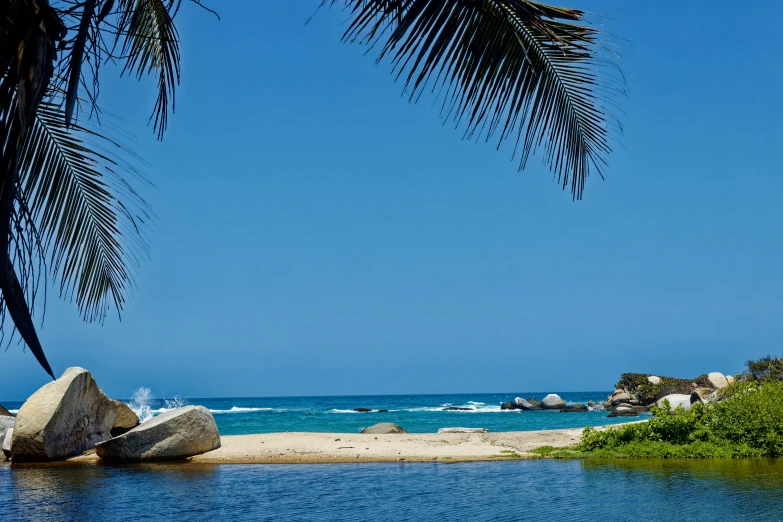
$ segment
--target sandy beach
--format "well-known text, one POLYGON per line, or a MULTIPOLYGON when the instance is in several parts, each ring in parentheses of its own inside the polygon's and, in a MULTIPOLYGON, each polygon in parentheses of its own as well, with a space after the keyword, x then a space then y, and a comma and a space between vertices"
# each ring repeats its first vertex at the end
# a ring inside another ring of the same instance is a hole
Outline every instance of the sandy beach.
MULTIPOLYGON (((262 434, 221 436, 221 448, 190 458, 191 462, 210 464, 294 464, 372 462, 445 462, 490 461, 533 457, 532 450, 542 446, 564 447, 577 443, 582 432, 582 428, 572 429, 487 433, 401 434, 378 435, 364 434, 293 432, 262 434)), ((67 462, 93 462, 99 460, 95 453, 70 458, 67 462)))

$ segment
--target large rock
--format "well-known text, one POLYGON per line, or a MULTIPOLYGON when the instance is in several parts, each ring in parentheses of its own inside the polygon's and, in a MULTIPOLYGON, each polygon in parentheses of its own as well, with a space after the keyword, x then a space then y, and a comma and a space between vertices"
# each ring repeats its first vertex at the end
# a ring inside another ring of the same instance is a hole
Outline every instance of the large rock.
POLYGON ((730 375, 727 375, 725 376, 728 383, 729 384, 731 384, 735 382, 735 378, 734 377, 730 375))
POLYGON ((726 377, 723 373, 717 372, 712 372, 707 375, 707 378, 712 385, 717 389, 721 389, 727 387, 729 383, 726 377))
POLYGON ((115 400, 114 402, 117 408, 117 417, 111 430, 111 436, 116 437, 139 425, 139 418, 127 404, 115 400))
POLYGON ((620 417, 634 417, 639 415, 635 408, 631 406, 627 405, 622 405, 624 406, 619 406, 612 411, 608 416, 609 418, 620 417))
POLYGON ((13 434, 13 428, 9 428, 5 434, 4 437, 0 437, 2 440, 2 451, 6 459, 11 459, 11 445, 13 434))
POLYGON ((67 369, 60 378, 40 388, 21 406, 17 415, 13 435, 13 461, 44 461, 61 459, 80 454, 91 448, 97 443, 111 438, 110 431, 117 416, 117 409, 113 401, 104 394, 88 371, 82 368, 74 367, 67 369))
POLYGON ((501 406, 501 410, 513 410, 517 409, 517 406, 515 402, 513 402, 507 401, 509 402, 504 402, 501 406))
POLYGON ((455 427, 453 428, 440 428, 438 431, 439 434, 446 433, 488 433, 489 430, 485 428, 469 428, 455 427))
POLYGON ((400 426, 393 423, 378 423, 362 430, 362 434, 403 434, 408 432, 400 426))
POLYGON ((541 402, 542 408, 547 409, 558 409, 562 408, 566 403, 560 396, 556 394, 548 394, 541 402))
POLYGON ((624 403, 628 403, 631 399, 631 394, 624 390, 616 390, 614 394, 610 398, 610 402, 614 405, 624 403))
POLYGON ((533 409, 542 409, 540 401, 538 401, 535 397, 531 397, 528 401, 533 407, 533 409))
POLYGON ((166 412, 151 419, 124 434, 96 445, 96 452, 102 459, 111 460, 141 461, 152 460, 181 459, 213 450, 220 446, 220 436, 212 414, 204 406, 187 406, 166 412))
POLYGON ((540 403, 533 398, 532 397, 530 401, 520 397, 516 397, 514 402, 518 409, 527 410, 540 410, 541 408, 540 403))
POLYGON ((1 405, 0 406, 0 416, 13 416, 11 412, 1 405))
POLYGON ((664 400, 668 400, 670 405, 670 411, 673 413, 678 406, 682 406, 686 410, 690 410, 691 406, 691 395, 681 394, 671 394, 662 398, 657 401, 657 406, 660 408, 664 408, 663 404, 664 400))
POLYGON ((648 382, 653 385, 657 385, 661 383, 661 378, 658 376, 651 375, 647 377, 648 382))

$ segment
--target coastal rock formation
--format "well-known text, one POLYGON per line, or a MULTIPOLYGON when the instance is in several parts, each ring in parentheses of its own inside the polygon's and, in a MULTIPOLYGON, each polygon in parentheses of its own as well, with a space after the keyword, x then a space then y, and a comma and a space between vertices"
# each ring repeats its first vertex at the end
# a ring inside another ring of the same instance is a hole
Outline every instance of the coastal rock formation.
POLYGON ((663 404, 664 400, 668 400, 670 407, 670 411, 673 413, 678 406, 682 406, 686 410, 690 410, 692 402, 691 401, 691 395, 681 394, 671 394, 662 398, 657 401, 657 406, 660 408, 664 408, 663 404))
POLYGON ((657 376, 652 375, 648 375, 647 378, 648 382, 653 385, 657 385, 661 383, 661 378, 657 376))
POLYGON ((634 417, 639 415, 635 408, 629 405, 622 405, 614 409, 608 416, 609 418, 618 417, 634 417))
POLYGON ((618 389, 610 396, 609 401, 613 405, 617 405, 623 403, 628 403, 631 399, 630 393, 622 389, 618 389))
POLYGON ((567 404, 560 408, 560 412, 588 412, 588 407, 583 404, 579 403, 575 403, 573 404, 567 404))
POLYGON ((372 409, 360 407, 361 408, 356 408, 352 411, 359 412, 372 412, 372 409))
POLYGON ((527 410, 538 410, 542 409, 540 404, 534 397, 529 400, 520 397, 516 397, 514 403, 518 409, 527 410))
POLYGON ((378 423, 362 430, 361 433, 366 434, 403 434, 408 432, 405 429, 393 423, 378 423))
POLYGON ((542 409, 541 403, 536 398, 532 397, 531 397, 528 401, 532 407, 531 409, 535 410, 539 410, 542 409))
POLYGON ((515 402, 509 402, 511 401, 507 402, 504 402, 501 406, 501 410, 513 410, 518 409, 517 406, 515 402))
POLYGON ((729 383, 726 377, 723 373, 717 372, 712 372, 707 375, 707 378, 714 388, 721 389, 727 387, 729 383))
POLYGON ((112 437, 116 437, 139 425, 139 418, 128 405, 120 401, 114 401, 117 408, 117 417, 110 432, 112 437))
POLYGON ((438 431, 439 434, 446 433, 488 433, 490 430, 483 428, 469 428, 455 427, 453 428, 440 428, 438 431))
POLYGON ((11 417, 13 416, 6 408, 1 405, 0 406, 0 417, 3 416, 7 416, 11 417))
POLYGON ((541 402, 542 408, 547 409, 558 409, 562 408, 566 403, 560 396, 556 394, 548 394, 541 402))
POLYGON ((151 419, 118 437, 100 443, 95 446, 96 452, 102 459, 111 460, 140 461, 153 460, 181 459, 213 450, 220 446, 220 437, 212 414, 204 406, 187 406, 166 412, 151 419))
POLYGON ((473 411, 474 409, 475 408, 466 407, 462 407, 451 406, 443 408, 443 411, 473 411))
POLYGON ((17 415, 13 435, 13 461, 43 461, 61 459, 80 454, 86 450, 90 449, 97 443, 110 438, 110 432, 117 415, 117 409, 114 403, 104 394, 88 371, 82 368, 74 367, 67 369, 59 379, 45 385, 35 392, 21 407, 17 415))
POLYGON ((6 459, 11 459, 11 445, 13 434, 13 428, 9 428, 5 433, 4 438, 0 437, 2 440, 2 450, 4 455, 6 459))

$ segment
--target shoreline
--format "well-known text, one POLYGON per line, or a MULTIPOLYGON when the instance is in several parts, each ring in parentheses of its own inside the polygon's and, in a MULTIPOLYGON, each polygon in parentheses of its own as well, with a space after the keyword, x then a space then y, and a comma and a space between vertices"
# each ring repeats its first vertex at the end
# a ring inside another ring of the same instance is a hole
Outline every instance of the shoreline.
MULTIPOLYGON (((445 463, 483 461, 501 461, 537 458, 531 451, 542 446, 564 447, 572 445, 579 441, 583 428, 487 433, 463 433, 391 434, 381 435, 350 433, 296 432, 282 432, 261 434, 221 436, 221 447, 209 452, 189 458, 188 462, 204 464, 297 464, 340 463, 415 462, 440 462, 445 463)), ((66 459, 65 463, 98 463, 102 461, 93 453, 66 459)), ((598 429, 609 429, 626 423, 595 427, 598 429)))

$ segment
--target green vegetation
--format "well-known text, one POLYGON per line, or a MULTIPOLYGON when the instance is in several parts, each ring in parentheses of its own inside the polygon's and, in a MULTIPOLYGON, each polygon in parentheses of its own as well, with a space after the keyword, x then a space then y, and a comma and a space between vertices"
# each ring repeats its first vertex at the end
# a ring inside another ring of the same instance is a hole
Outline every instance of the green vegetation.
POLYGON ((766 381, 770 380, 777 381, 783 381, 783 358, 770 356, 767 356, 755 361, 750 360, 746 362, 747 370, 741 377, 745 380, 766 381))
POLYGON ((543 447, 534 452, 543 457, 576 458, 591 457, 658 458, 727 458, 783 456, 783 381, 767 380, 763 382, 751 381, 732 384, 724 391, 724 400, 713 405, 703 406, 697 403, 687 412, 681 406, 673 413, 666 409, 652 408, 653 417, 647 422, 635 423, 615 429, 600 430, 592 428, 585 428, 580 442, 573 447, 562 449, 543 447))
POLYGON ((501 450, 499 455, 495 455, 488 457, 494 459, 521 459, 522 457, 514 450, 501 450))
POLYGON ((648 380, 649 374, 623 373, 614 388, 629 390, 628 391, 637 395, 641 405, 649 405, 666 396, 672 394, 685 394, 690 395, 695 389, 694 384, 698 387, 712 388, 712 386, 706 375, 701 375, 693 379, 685 379, 669 377, 660 377, 660 384, 651 384, 648 380))

